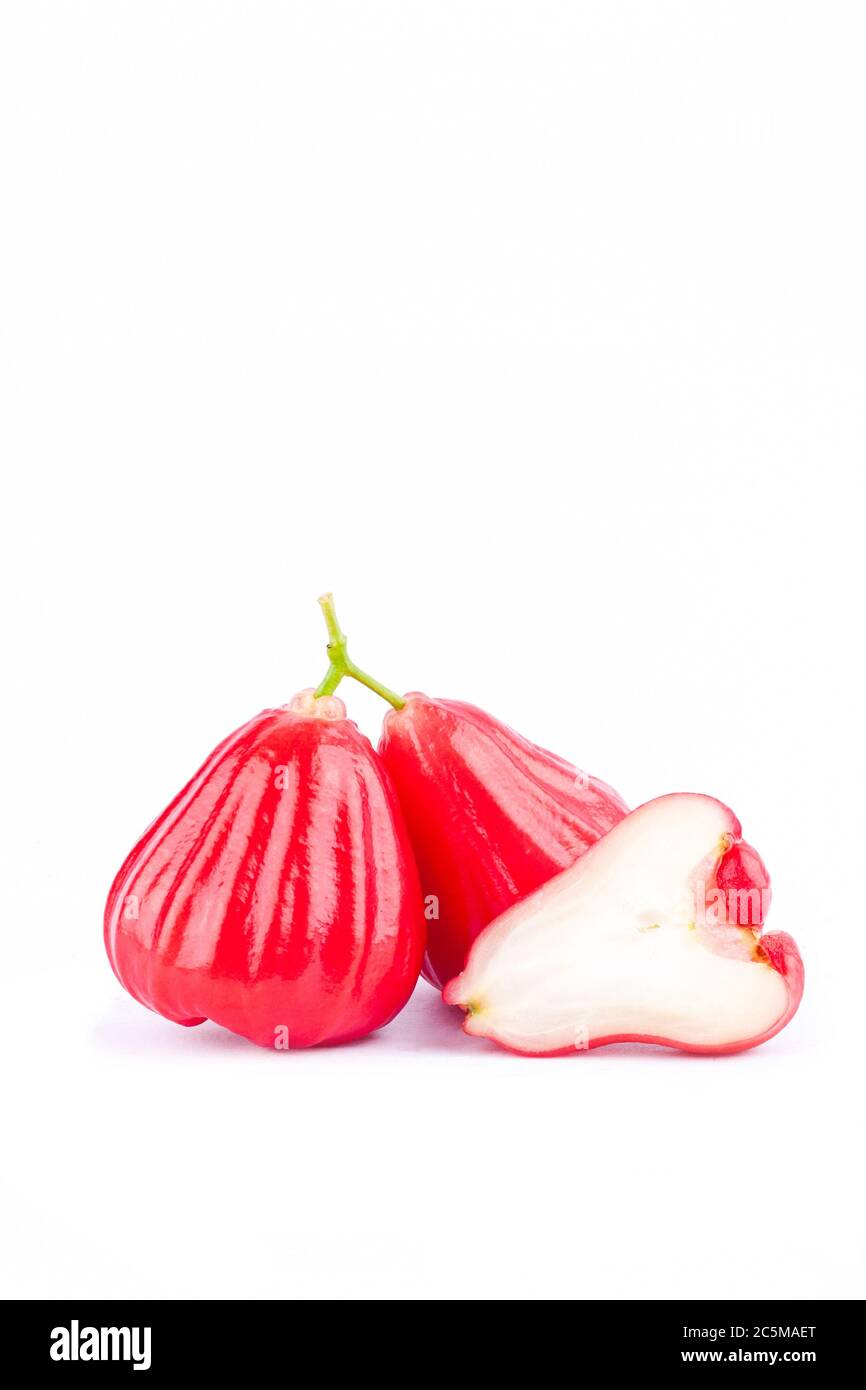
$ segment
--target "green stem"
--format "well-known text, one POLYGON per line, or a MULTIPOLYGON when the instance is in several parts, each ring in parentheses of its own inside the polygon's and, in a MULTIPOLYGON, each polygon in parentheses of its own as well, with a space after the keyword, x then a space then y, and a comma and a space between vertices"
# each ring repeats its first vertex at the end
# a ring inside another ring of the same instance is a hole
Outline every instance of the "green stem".
POLYGON ((327 593, 318 599, 325 618, 329 639, 327 648, 330 664, 325 676, 314 692, 317 698, 332 694, 337 688, 343 678, 349 676, 376 693, 397 709, 403 708, 405 702, 394 692, 358 667, 349 657, 347 649, 347 638, 341 629, 337 618, 332 593, 327 593))

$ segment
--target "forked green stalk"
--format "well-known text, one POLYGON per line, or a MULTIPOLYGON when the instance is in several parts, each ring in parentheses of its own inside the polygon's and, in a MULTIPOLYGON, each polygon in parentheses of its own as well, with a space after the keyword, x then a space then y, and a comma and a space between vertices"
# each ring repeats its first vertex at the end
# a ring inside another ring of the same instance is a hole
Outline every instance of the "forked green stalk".
POLYGON ((327 592, 318 599, 324 615, 329 637, 327 649, 330 663, 325 676, 314 692, 316 698, 334 693, 344 676, 349 676, 376 693, 398 710, 404 707, 405 702, 401 697, 357 666, 348 655, 346 635, 342 632, 336 614, 333 595, 327 592))

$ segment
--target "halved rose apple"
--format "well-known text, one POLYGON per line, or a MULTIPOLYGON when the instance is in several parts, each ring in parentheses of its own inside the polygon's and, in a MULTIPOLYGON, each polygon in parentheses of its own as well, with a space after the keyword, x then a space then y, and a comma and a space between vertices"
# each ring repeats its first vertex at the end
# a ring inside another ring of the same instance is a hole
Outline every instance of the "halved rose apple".
POLYGON ((769 895, 769 878, 758 854, 742 841, 740 823, 728 807, 708 796, 682 793, 660 797, 631 812, 573 865, 496 919, 476 939, 463 972, 445 987, 445 1001, 466 1009, 465 1031, 521 1053, 546 1056, 624 1041, 657 1043, 692 1052, 725 1053, 752 1047, 776 1034, 791 1019, 802 997, 804 970, 795 942, 785 933, 760 934, 769 895), (753 893, 761 895, 756 915, 753 893))

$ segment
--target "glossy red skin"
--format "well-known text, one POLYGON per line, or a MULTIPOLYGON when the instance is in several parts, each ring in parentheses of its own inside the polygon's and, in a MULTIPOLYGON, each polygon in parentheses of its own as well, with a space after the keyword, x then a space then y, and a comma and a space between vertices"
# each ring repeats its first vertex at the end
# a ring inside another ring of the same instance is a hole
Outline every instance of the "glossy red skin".
POLYGON ((481 710, 464 702, 436 699, 412 691, 401 710, 392 710, 385 719, 378 750, 396 786, 419 868, 423 895, 438 899, 439 919, 428 920, 428 946, 422 973, 438 988, 461 971, 472 943, 489 921, 572 863, 627 813, 626 805, 612 788, 592 777, 585 780, 570 763, 533 744, 481 710))
POLYGON ((263 711, 220 744, 130 853, 113 883, 105 913, 105 946, 118 979, 137 1000, 169 1019, 189 1026, 210 1019, 262 1046, 297 1048, 355 1040, 386 1024, 404 1006, 416 983, 423 955, 425 930, 417 873, 394 789, 368 741, 347 718, 341 702, 332 697, 328 705, 335 717, 310 717, 287 707, 263 711))

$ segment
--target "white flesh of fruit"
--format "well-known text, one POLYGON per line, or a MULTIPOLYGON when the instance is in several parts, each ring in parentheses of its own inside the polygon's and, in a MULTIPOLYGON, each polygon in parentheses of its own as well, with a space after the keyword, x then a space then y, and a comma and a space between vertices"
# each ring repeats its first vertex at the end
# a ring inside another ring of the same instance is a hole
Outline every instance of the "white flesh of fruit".
POLYGON ((693 794, 676 794, 655 799, 630 814, 571 867, 493 922, 476 941, 464 971, 446 990, 447 1001, 467 1008, 466 1032, 490 1037, 519 1051, 537 1053, 584 1047, 594 1040, 627 1036, 697 1047, 715 1047, 753 1038, 772 1028, 786 1010, 788 992, 783 977, 755 951, 756 935, 749 929, 703 926, 695 890, 700 881, 711 887, 717 862, 738 833, 738 824, 730 811, 715 799, 693 794))

